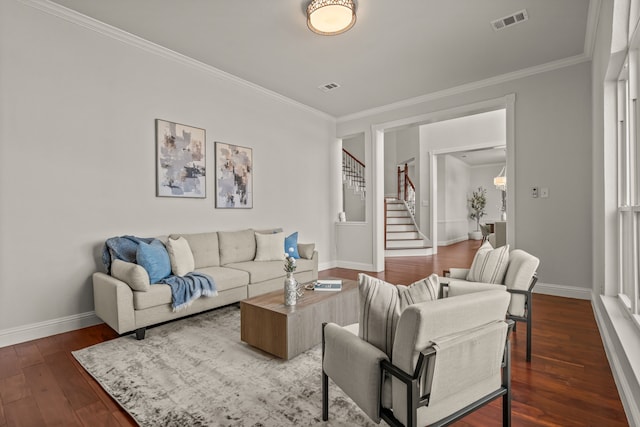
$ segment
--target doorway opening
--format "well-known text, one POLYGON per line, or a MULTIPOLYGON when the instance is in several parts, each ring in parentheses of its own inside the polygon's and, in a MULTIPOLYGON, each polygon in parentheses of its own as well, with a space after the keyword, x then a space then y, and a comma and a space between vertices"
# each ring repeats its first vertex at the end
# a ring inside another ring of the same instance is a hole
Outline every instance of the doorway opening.
POLYGON ((494 148, 501 145, 506 147, 505 165, 506 178, 509 183, 506 193, 506 211, 510 213, 509 221, 506 225, 506 242, 514 245, 515 213, 514 198, 511 193, 514 187, 513 153, 514 143, 514 118, 515 94, 510 95, 473 104, 381 124, 372 127, 373 158, 372 165, 375 172, 372 179, 373 265, 375 271, 383 271, 385 254, 385 166, 385 135, 390 132, 406 129, 417 129, 419 140, 416 168, 419 169, 418 177, 422 184, 416 192, 416 205, 421 207, 419 221, 421 231, 430 239, 433 245, 433 253, 437 253, 437 244, 442 241, 438 235, 438 191, 437 186, 438 156, 450 155, 456 152, 494 148), (473 142, 458 142, 456 146, 452 146, 450 141, 442 141, 437 144, 428 141, 424 130, 427 125, 497 111, 502 110, 504 117, 502 127, 504 138, 501 144, 496 141, 473 142))

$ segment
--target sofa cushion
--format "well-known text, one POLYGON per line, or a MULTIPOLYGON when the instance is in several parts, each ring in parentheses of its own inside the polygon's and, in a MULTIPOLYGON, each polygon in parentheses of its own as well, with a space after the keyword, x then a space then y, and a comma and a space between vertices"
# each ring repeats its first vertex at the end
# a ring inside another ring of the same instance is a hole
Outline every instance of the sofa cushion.
POLYGON ((133 292, 133 304, 135 310, 140 310, 162 305, 171 305, 172 297, 171 287, 169 285, 161 284, 153 284, 147 292, 133 292))
POLYGON ((267 234, 255 233, 256 245, 256 252, 255 261, 284 261, 285 256, 284 251, 285 240, 284 233, 280 232, 281 233, 267 234))
POLYGON ((183 276, 195 270, 195 261, 191 249, 187 240, 183 237, 178 237, 177 239, 171 238, 168 239, 166 247, 169 254, 170 261, 173 274, 177 276, 183 276))
POLYGON ((218 232, 218 236, 220 253, 220 264, 223 265, 254 260, 256 253, 256 240, 254 230, 248 229, 247 230, 228 232, 218 232))
MULTIPOLYGON (((210 275, 214 280, 218 292, 222 292, 226 290, 247 286, 249 282, 249 273, 234 269, 222 267, 206 267, 208 268, 198 269, 197 272, 210 275)), ((133 292, 134 309, 138 310, 163 305, 171 305, 172 297, 171 289, 169 285, 159 284, 155 284, 150 286, 149 290, 145 292, 133 292)))
POLYGON ((472 282, 478 282, 498 284, 502 284, 506 273, 509 261, 509 245, 504 246, 496 249, 493 249, 489 242, 485 242, 478 250, 475 255, 466 280, 472 282))
MULTIPOLYGON (((232 268, 247 272, 249 275, 251 284, 259 283, 268 280, 274 279, 280 277, 284 278, 286 274, 283 269, 284 265, 284 261, 266 261, 264 262, 248 262, 228 264, 224 267, 232 268)), ((295 278, 296 273, 312 271, 314 267, 314 262, 311 260, 306 260, 302 259, 296 261, 297 270, 293 273, 295 278)))
POLYGON ((158 281, 167 277, 171 274, 171 266, 168 253, 164 245, 158 240, 154 240, 149 244, 142 242, 139 243, 136 253, 136 263, 144 267, 148 274, 151 283, 157 283, 158 281))
POLYGON ((315 248, 315 244, 313 243, 308 244, 298 243, 298 252, 301 258, 310 259, 312 259, 315 248))
POLYGON ((295 232, 285 238, 284 244, 284 248, 285 252, 288 256, 292 256, 295 259, 299 259, 300 257, 298 250, 298 232, 295 232))
POLYGON ((137 264, 123 261, 116 258, 111 265, 111 275, 116 278, 126 283, 134 290, 144 292, 148 291, 150 284, 149 276, 145 268, 137 264))
POLYGON ((218 242, 218 232, 208 232, 206 233, 184 234, 179 234, 171 235, 172 238, 176 238, 181 236, 185 238, 189 244, 194 258, 195 269, 214 266, 220 266, 220 254, 218 242))
POLYGON ((205 267, 207 268, 198 269, 197 272, 206 274, 213 278, 215 284, 218 291, 222 291, 248 285, 250 277, 248 272, 226 267, 205 267))

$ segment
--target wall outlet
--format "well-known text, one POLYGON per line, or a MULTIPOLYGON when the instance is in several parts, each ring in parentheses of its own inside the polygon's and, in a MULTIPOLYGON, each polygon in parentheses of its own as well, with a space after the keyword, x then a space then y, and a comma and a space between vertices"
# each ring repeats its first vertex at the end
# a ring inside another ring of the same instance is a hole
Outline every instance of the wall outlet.
POLYGON ((534 198, 538 198, 538 187, 531 187, 531 197, 534 198))
POLYGON ((540 197, 543 198, 548 198, 549 196, 549 189, 545 187, 541 187, 543 188, 540 188, 540 197))

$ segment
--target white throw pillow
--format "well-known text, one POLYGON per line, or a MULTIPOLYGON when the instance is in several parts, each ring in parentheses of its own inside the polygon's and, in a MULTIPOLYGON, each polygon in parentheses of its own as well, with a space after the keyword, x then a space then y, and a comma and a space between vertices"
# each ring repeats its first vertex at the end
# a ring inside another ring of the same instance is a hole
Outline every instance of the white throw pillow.
POLYGON ((409 286, 397 285, 400 299, 401 308, 403 311, 406 306, 422 302, 438 299, 440 291, 440 284, 438 275, 434 273, 434 274, 415 282, 409 286))
POLYGON ((285 256, 284 247, 285 236, 283 232, 268 234, 255 233, 256 243, 256 252, 255 261, 269 261, 284 260, 285 256))
POLYGON ((131 263, 116 259, 111 263, 111 276, 128 284, 132 290, 145 292, 149 290, 150 284, 150 278, 145 268, 137 264, 131 263))
POLYGON ((407 286, 391 284, 383 280, 360 273, 358 277, 359 281, 360 305, 359 326, 358 336, 378 348, 391 357, 396 327, 402 312, 407 306, 418 303, 437 299, 439 290, 439 280, 435 274, 407 286))
POLYGON ((177 276, 183 276, 195 270, 195 261, 191 249, 187 240, 183 237, 179 237, 178 239, 169 238, 167 241, 166 247, 169 254, 170 261, 173 274, 177 276))
POLYGON ((503 284, 509 261, 509 244, 495 249, 494 250, 489 242, 485 242, 478 250, 475 255, 470 269, 467 275, 466 281, 499 284, 503 284))

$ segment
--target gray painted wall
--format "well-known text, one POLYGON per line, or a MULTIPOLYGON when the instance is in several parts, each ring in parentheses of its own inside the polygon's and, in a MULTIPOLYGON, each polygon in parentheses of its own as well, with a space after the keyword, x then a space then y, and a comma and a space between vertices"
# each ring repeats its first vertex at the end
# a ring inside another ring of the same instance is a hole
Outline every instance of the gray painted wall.
POLYGON ((329 146, 335 135, 335 120, 226 76, 143 50, 15 1, 2 1, 0 15, 0 166, 0 338, 3 331, 93 311, 94 307, 90 275, 100 268, 100 248, 106 238, 117 235, 155 236, 176 232, 192 232, 280 226, 287 232, 299 231, 302 242, 316 242, 322 266, 336 259, 333 224, 340 206, 329 190, 337 185, 329 146), (156 198, 154 121, 157 117, 206 129, 207 199, 156 198), (214 140, 253 148, 254 190, 253 210, 214 209, 214 140))
MULTIPOLYGON (((501 97, 512 93, 516 95, 514 128, 515 136, 515 215, 517 219, 515 233, 515 246, 541 257, 539 276, 541 282, 590 290, 592 281, 591 255, 592 241, 591 234, 592 204, 591 189, 591 98, 590 63, 585 62, 559 69, 468 91, 366 116, 338 120, 338 135, 352 134, 375 125, 432 113, 501 97), (528 196, 531 186, 549 187, 551 196, 547 199, 533 199, 528 196)), ((341 249, 345 257, 350 256, 349 247, 341 249)), ((361 232, 370 234, 374 231, 370 228, 361 232)), ((370 136, 366 143, 372 148, 370 136)))

